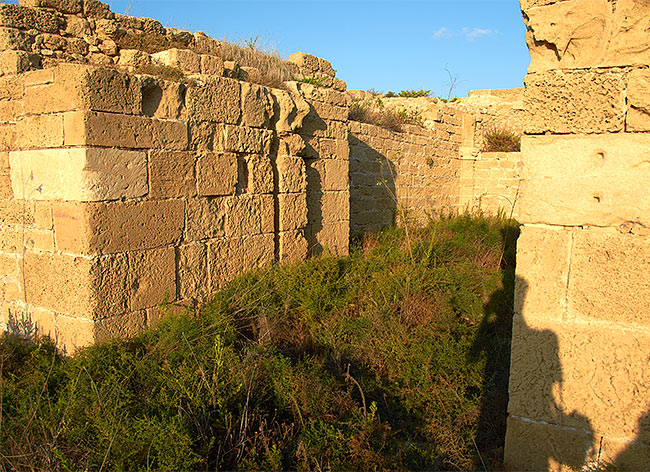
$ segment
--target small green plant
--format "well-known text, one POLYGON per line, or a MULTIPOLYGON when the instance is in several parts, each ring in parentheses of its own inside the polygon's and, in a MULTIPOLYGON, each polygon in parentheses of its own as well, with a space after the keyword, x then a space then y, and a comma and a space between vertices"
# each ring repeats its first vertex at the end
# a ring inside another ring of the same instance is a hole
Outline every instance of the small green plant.
POLYGON ((421 90, 403 90, 399 93, 398 97, 408 98, 430 97, 430 90, 425 90, 419 89, 421 90))
POLYGON ((384 96, 387 98, 393 98, 397 96, 394 92, 390 91, 388 91, 384 96))
POLYGON ((298 79, 292 79, 298 82, 309 84, 316 86, 323 86, 324 84, 324 80, 323 78, 311 77, 307 77, 303 75, 302 78, 298 79))
POLYGON ((482 152, 520 152, 521 148, 521 136, 510 130, 503 128, 493 127, 484 131, 482 152))

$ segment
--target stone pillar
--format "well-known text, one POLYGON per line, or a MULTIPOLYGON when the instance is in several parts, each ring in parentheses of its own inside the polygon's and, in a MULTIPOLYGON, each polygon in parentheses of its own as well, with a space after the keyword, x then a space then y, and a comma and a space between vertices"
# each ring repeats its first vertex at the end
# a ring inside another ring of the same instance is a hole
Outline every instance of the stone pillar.
POLYGON ((521 0, 532 61, 526 79, 526 107, 529 117, 522 143, 523 180, 518 217, 524 226, 518 243, 516 293, 511 366, 509 415, 505 454, 506 465, 513 470, 577 470, 588 465, 611 463, 628 470, 650 469, 650 199, 650 2, 643 0, 521 0))

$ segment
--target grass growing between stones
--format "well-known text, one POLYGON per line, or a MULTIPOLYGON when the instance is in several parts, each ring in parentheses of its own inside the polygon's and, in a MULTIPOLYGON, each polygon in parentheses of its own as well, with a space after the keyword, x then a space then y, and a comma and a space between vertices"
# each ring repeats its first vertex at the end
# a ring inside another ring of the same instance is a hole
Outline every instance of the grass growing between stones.
POLYGON ((295 265, 276 266, 246 274, 224 287, 210 304, 192 313, 167 318, 156 327, 129 340, 118 340, 90 347, 69 358, 61 357, 48 339, 5 334, 0 343, 0 463, 4 469, 90 470, 103 469, 226 470, 363 470, 392 469, 465 470, 498 468, 505 428, 516 227, 499 218, 465 216, 444 218, 408 235, 396 228, 363 239, 348 258, 325 256, 295 265))

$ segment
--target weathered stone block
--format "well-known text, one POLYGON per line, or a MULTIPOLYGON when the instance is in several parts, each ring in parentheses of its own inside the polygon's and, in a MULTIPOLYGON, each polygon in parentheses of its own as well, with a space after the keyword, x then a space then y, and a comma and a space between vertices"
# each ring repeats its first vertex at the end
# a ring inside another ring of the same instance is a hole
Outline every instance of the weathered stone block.
POLYGON ((130 310, 134 311, 155 306, 164 300, 172 302, 176 299, 176 276, 175 253, 174 247, 166 247, 128 253, 130 294, 130 310))
POLYGON ((539 227, 524 225, 521 229, 521 233, 517 242, 517 262, 514 312, 523 315, 525 319, 538 318, 561 320, 567 311, 566 291, 569 275, 573 232, 567 229, 559 227, 539 227))
POLYGON ((638 394, 650 388, 650 378, 646 375, 647 353, 645 348, 650 340, 650 336, 646 331, 619 329, 608 325, 606 329, 601 325, 578 322, 565 322, 561 324, 551 320, 525 320, 516 314, 513 324, 513 337, 509 395, 509 411, 511 415, 559 425, 563 427, 591 430, 613 437, 647 439, 648 430, 639 426, 638 419, 644 416, 650 407, 650 399, 638 394))
POLYGON ((173 48, 156 53, 151 56, 154 62, 170 67, 173 67, 187 73, 194 74, 200 73, 201 69, 201 56, 190 50, 173 48))
POLYGON ((4 26, 26 30, 34 29, 40 31, 48 33, 58 33, 62 22, 56 15, 48 11, 35 9, 11 4, 2 4, 0 7, 0 26, 4 26))
POLYGON ((553 71, 528 75, 525 80, 525 105, 528 115, 525 125, 525 132, 531 134, 541 134, 549 131, 553 133, 599 133, 623 131, 625 124, 626 102, 625 93, 627 78, 626 73, 616 69, 603 71, 599 70, 553 71))
POLYGON ((230 195, 234 194, 236 188, 238 176, 238 169, 237 156, 232 153, 205 153, 200 156, 197 162, 196 174, 197 176, 197 191, 199 196, 215 196, 230 195))
POLYGON ((49 8, 54 9, 63 13, 76 14, 82 12, 82 0, 20 0, 20 6, 32 7, 49 8))
POLYGON ((627 131, 650 131, 650 72, 646 69, 637 70, 630 73, 627 91, 627 100, 629 107, 627 116, 626 127, 627 131))
POLYGON ((650 183, 650 176, 647 171, 650 164, 650 136, 639 134, 609 134, 594 136, 548 136, 526 137, 522 140, 523 161, 521 197, 518 204, 520 219, 523 223, 537 223, 573 226, 585 225, 604 226, 616 226, 633 222, 649 227, 650 194, 646 191, 650 183))
POLYGON ((274 110, 274 101, 272 96, 267 88, 254 84, 243 82, 241 86, 242 125, 252 127, 269 127, 270 121, 273 116, 274 110))
POLYGON ((220 57, 211 55, 201 55, 201 74, 222 77, 224 72, 224 66, 223 61, 220 57))
POLYGON ((195 166, 197 158, 195 153, 187 151, 150 151, 148 160, 149 170, 149 198, 154 199, 158 199, 184 197, 191 197, 196 195, 196 189, 195 166))
POLYGON ((226 215, 227 210, 226 207, 227 197, 210 198, 192 199, 187 201, 186 210, 186 216, 184 236, 184 241, 195 241, 222 237, 225 235, 226 215))
POLYGON ((280 156, 276 158, 276 164, 278 173, 279 187, 279 192, 284 193, 304 192, 307 187, 306 166, 303 158, 291 156, 280 156))
POLYGON ((29 114, 38 114, 77 110, 91 110, 115 113, 136 114, 140 112, 140 83, 137 77, 131 76, 111 69, 90 67, 76 64, 62 64, 53 69, 53 82, 40 85, 28 86, 25 90, 25 112, 29 114))
POLYGON ((91 345, 95 342, 95 322, 91 320, 57 314, 55 319, 56 327, 56 338, 57 346, 64 349, 66 353, 72 354, 82 348, 91 345))
POLYGON ((204 86, 192 86, 188 88, 187 97, 188 114, 195 120, 200 121, 211 121, 221 123, 237 124, 241 116, 241 87, 239 82, 235 80, 221 77, 212 77, 204 86))
POLYGON ((274 183, 273 182, 273 169, 270 158, 266 156, 254 155, 247 155, 244 159, 246 168, 247 188, 247 192, 251 194, 268 194, 273 192, 274 183))
POLYGON ((599 320, 617 323, 650 327, 650 318, 647 302, 650 298, 650 240, 646 237, 599 230, 584 230, 575 232, 573 250, 571 261, 571 273, 567 292, 569 317, 584 320, 599 320))
POLYGON ((148 148, 178 150, 186 150, 188 143, 188 136, 187 123, 183 121, 169 120, 162 120, 148 117, 96 112, 71 112, 64 115, 65 144, 71 146, 101 146, 139 149, 148 148))
POLYGON ((206 293, 208 289, 207 276, 207 254, 206 246, 201 243, 196 243, 192 244, 183 244, 176 249, 177 257, 177 281, 179 290, 178 297, 182 299, 191 299, 202 298, 206 293))
POLYGON ((227 198, 225 202, 225 207, 226 219, 225 221, 226 237, 230 238, 243 237, 262 233, 262 205, 263 201, 259 196, 247 195, 246 194, 227 198))
POLYGON ((4 124, 0 123, 0 152, 5 151, 9 151, 15 149, 16 143, 16 124, 4 124))
POLYGON ((145 329, 147 312, 144 310, 137 311, 108 317, 95 321, 93 329, 94 341, 95 343, 113 339, 124 339, 135 335, 141 332, 145 329))
POLYGON ((321 197, 321 214, 320 216, 324 222, 349 221, 350 209, 350 198, 348 192, 325 192, 321 197))
POLYGON ((64 142, 63 125, 63 114, 55 114, 53 115, 30 115, 22 117, 16 124, 16 146, 22 149, 45 148, 52 148, 62 146, 64 142))
POLYGON ((62 251, 79 254, 98 254, 143 249, 148 249, 175 243, 179 240, 184 226, 184 203, 178 200, 159 201, 98 203, 77 203, 59 202, 54 204, 53 210, 57 249, 62 251))
POLYGON ((259 154, 266 155, 270 154, 273 132, 270 130, 227 125, 224 130, 224 139, 222 145, 224 151, 253 154, 259 154))
POLYGON ((536 423, 511 417, 508 418, 504 461, 507 470, 541 470, 557 472, 569 472, 573 470, 580 469, 590 461, 596 459, 598 455, 598 445, 594 443, 595 439, 593 435, 587 431, 561 428, 551 424, 536 423))
POLYGON ((210 278, 210 285, 212 289, 219 288, 242 272, 271 262, 274 257, 274 234, 265 234, 243 238, 228 239, 213 241, 208 244, 208 270, 210 278))
POLYGON ((8 77, 0 77, 0 100, 22 100, 23 94, 24 85, 24 81, 22 77, 16 76, 10 76, 8 77))
POLYGON ((28 251, 25 255, 25 286, 27 299, 32 304, 76 317, 91 319, 100 318, 112 313, 126 312, 128 305, 128 291, 127 287, 128 267, 126 256, 122 255, 94 258, 56 254, 35 253, 28 251))
POLYGON ((280 261, 290 263, 301 261, 306 259, 308 255, 308 243, 303 233, 303 230, 294 230, 279 233, 280 261))
POLYGON ((305 193, 298 193, 294 194, 282 194, 278 195, 279 209, 279 231, 286 231, 298 229, 305 227, 307 224, 307 201, 305 193))
POLYGON ((14 194, 28 200, 65 200, 88 201, 113 200, 124 198, 140 197, 148 193, 146 156, 145 152, 128 151, 117 149, 85 148, 73 148, 71 149, 53 149, 11 152, 9 155, 11 164, 11 178, 14 194))

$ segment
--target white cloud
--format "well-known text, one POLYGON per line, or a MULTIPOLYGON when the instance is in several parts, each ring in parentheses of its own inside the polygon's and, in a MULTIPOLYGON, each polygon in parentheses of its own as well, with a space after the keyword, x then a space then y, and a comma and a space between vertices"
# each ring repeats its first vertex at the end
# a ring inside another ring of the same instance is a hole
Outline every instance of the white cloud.
POLYGON ((449 39, 461 37, 468 41, 472 41, 497 35, 500 34, 498 30, 482 28, 476 28, 464 27, 459 31, 455 31, 446 27, 442 27, 433 33, 433 39, 449 39))

